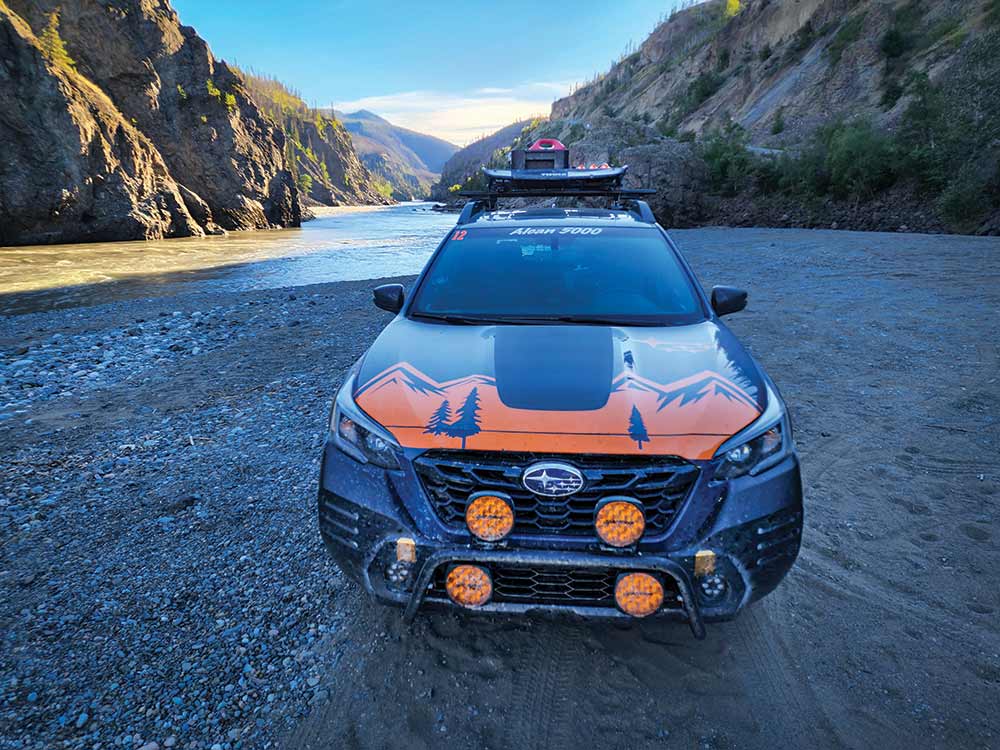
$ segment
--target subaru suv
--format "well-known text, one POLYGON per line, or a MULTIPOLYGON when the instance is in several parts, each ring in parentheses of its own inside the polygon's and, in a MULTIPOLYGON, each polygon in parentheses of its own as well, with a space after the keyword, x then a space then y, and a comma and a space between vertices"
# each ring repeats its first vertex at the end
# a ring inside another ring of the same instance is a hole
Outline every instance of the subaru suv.
POLYGON ((801 479, 788 413, 776 387, 720 318, 745 308, 747 293, 733 287, 715 287, 707 297, 672 239, 655 221, 639 191, 622 188, 626 167, 570 167, 563 145, 549 140, 513 154, 514 169, 486 171, 490 190, 474 195, 409 291, 397 283, 375 288, 374 303, 396 315, 346 376, 335 401, 323 455, 319 493, 319 527, 326 545, 339 566, 379 600, 403 606, 408 620, 423 606, 437 605, 489 612, 566 611, 589 617, 662 617, 687 621, 696 637, 704 637, 704 622, 728 619, 778 586, 798 555, 803 517, 801 479), (503 197, 606 197, 608 208, 497 208, 503 197))

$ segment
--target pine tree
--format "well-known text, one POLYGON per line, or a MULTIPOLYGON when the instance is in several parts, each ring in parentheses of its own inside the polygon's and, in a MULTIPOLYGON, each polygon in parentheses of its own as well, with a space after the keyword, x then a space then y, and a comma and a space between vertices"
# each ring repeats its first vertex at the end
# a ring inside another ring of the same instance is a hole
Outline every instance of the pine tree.
POLYGON ((642 443, 650 440, 640 413, 634 404, 629 421, 629 436, 636 441, 640 450, 642 450, 642 443))
POLYGON ((478 389, 473 387, 462 406, 458 409, 456 421, 449 425, 448 434, 453 437, 460 437, 462 441, 461 448, 465 450, 467 438, 480 432, 478 415, 479 405, 478 389))
POLYGON ((59 66, 75 69, 76 62, 69 56, 64 43, 59 34, 59 8, 48 14, 49 22, 39 38, 39 42, 43 53, 51 62, 59 66))
POLYGON ((436 411, 431 416, 424 431, 426 433, 437 435, 447 434, 449 429, 449 421, 451 417, 449 401, 445 399, 436 411))

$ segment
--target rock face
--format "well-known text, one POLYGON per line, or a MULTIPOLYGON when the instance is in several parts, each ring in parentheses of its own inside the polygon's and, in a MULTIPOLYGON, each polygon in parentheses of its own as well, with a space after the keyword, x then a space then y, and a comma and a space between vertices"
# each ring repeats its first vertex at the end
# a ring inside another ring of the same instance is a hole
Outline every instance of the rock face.
POLYGON ((294 130, 301 139, 294 147, 297 173, 309 175, 312 181, 308 193, 313 200, 326 205, 389 204, 393 202, 391 192, 383 182, 372 175, 359 158, 352 145, 351 138, 341 122, 335 119, 314 113, 314 117, 301 119, 294 130))
POLYGON ((473 175, 483 163, 502 164, 510 145, 523 146, 540 137, 555 137, 570 147, 573 162, 628 164, 632 180, 659 191, 650 201, 659 221, 675 227, 699 223, 816 226, 895 231, 901 224, 922 231, 997 232, 1000 215, 1000 6, 978 0, 710 0, 677 12, 658 26, 637 50, 618 61, 607 72, 553 104, 551 117, 514 134, 510 127, 453 156, 454 176, 441 178, 435 198, 448 199, 447 186, 458 181, 475 188, 473 175), (886 144, 880 152, 839 141, 841 173, 862 164, 872 173, 880 169, 882 183, 857 181, 833 191, 821 181, 835 172, 831 136, 840 130, 863 142, 886 144), (816 180, 803 182, 793 172, 806 163, 816 180), (852 149, 877 158, 843 156, 852 149), (739 139, 741 153, 724 153, 739 139))
POLYGON ((890 128, 904 108, 914 73, 927 72, 933 79, 946 74, 964 40, 981 24, 978 0, 928 0, 888 3, 877 0, 742 0, 738 14, 727 18, 725 0, 712 0, 678 12, 658 26, 635 52, 623 58, 605 74, 553 104, 552 118, 582 122, 605 116, 644 121, 666 134, 701 131, 733 120, 747 130, 754 144, 780 148, 798 143, 820 127, 840 117, 863 116, 890 128), (887 33, 891 30, 906 39, 906 52, 888 52, 887 33))
POLYGON ((247 229, 299 224, 300 209, 294 184, 283 160, 284 136, 262 113, 249 97, 239 78, 225 64, 216 61, 205 43, 192 28, 183 26, 166 0, 131 0, 110 5, 89 0, 11 0, 10 7, 36 29, 41 29, 52 10, 60 9, 60 33, 81 74, 106 92, 118 110, 156 145, 173 178, 208 205, 215 222, 227 229, 247 229))
POLYGON ((203 231, 191 214, 176 183, 155 146, 119 112, 103 92, 69 67, 57 65, 45 59, 29 26, 0 2, 0 245, 160 238, 199 235, 203 231))
POLYGON ((285 135, 285 161, 297 186, 312 202, 328 205, 385 204, 392 203, 391 191, 384 181, 371 173, 361 161, 343 124, 331 111, 310 108, 297 94, 279 81, 246 71, 237 70, 240 79, 270 119, 279 125, 285 135))
POLYGON ((260 98, 250 79, 213 56, 204 40, 191 27, 183 26, 167 0, 9 0, 0 2, 3 38, 0 59, 0 245, 157 238, 298 225, 301 220, 300 193, 326 205, 393 202, 383 180, 374 177, 360 161, 342 124, 295 101, 285 118, 286 103, 260 98), (59 35, 76 66, 43 51, 39 38, 54 10, 59 12, 59 35))

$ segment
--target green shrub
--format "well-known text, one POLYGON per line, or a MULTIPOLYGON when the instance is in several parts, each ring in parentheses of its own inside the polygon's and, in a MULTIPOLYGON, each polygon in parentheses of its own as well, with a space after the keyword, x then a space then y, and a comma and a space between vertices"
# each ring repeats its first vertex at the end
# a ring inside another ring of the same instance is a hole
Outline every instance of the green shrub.
POLYGON ((755 165, 753 177, 755 186, 758 191, 765 195, 769 195, 777 192, 781 189, 782 181, 782 171, 780 163, 777 159, 769 158, 761 158, 755 165))
POLYGON ((181 84, 177 84, 176 89, 178 94, 182 100, 188 100, 188 95, 186 91, 181 84))
POLYGON ((961 37, 955 33, 961 28, 961 21, 958 17, 952 16, 941 19, 920 36, 917 44, 920 49, 926 49, 933 46, 943 39, 953 35, 961 37))
POLYGON ((876 193, 889 187, 896 181, 896 151, 890 137, 876 130, 867 120, 853 123, 838 123, 821 130, 820 139, 825 143, 827 151, 826 167, 829 173, 831 195, 837 198, 869 199, 876 193))
POLYGON ((761 62, 765 62, 770 59, 773 53, 772 48, 770 44, 765 44, 763 48, 759 51, 759 59, 761 62))
POLYGON ((206 80, 206 88, 207 92, 210 96, 221 100, 222 91, 216 86, 211 78, 206 80))
POLYGON ((672 138, 677 136, 677 127, 670 118, 662 118, 657 123, 655 127, 658 132, 665 137, 672 138))
POLYGON ((232 112, 236 107, 237 102, 234 94, 230 93, 226 93, 224 99, 225 104, 227 108, 232 112))
POLYGON ((754 159, 747 147, 748 137, 744 129, 736 123, 730 122, 725 128, 713 130, 704 136, 701 143, 700 154, 706 163, 711 187, 715 191, 727 196, 737 195, 747 184, 754 168, 754 159))
POLYGON ((989 212, 992 206, 989 181, 971 164, 967 164, 949 184, 938 200, 938 207, 942 216, 952 229, 967 232, 975 230, 989 212))
POLYGON ((575 143, 583 139, 586 133, 585 128, 579 123, 575 123, 570 129, 567 135, 566 140, 567 145, 575 143))
POLYGON ((845 21, 837 31, 826 50, 832 65, 838 64, 845 50, 859 39, 865 23, 866 13, 860 13, 845 21))
POLYGON ((901 57, 909 50, 909 41, 903 33, 898 27, 893 26, 884 34, 880 42, 880 49, 885 56, 890 59, 896 59, 901 57))
POLYGON ((703 72, 693 81, 689 85, 684 104, 686 113, 694 111, 718 91, 725 81, 725 77, 717 73, 703 72))
POLYGON ((58 66, 75 70, 75 62, 68 53, 59 33, 59 20, 60 10, 57 9, 48 14, 48 24, 38 39, 43 54, 53 63, 58 66))
POLYGON ((723 49, 719 54, 716 64, 716 68, 717 72, 721 73, 725 71, 730 67, 731 59, 731 53, 729 49, 723 49))
POLYGON ((810 19, 804 25, 797 30, 791 41, 785 51, 784 56, 785 60, 789 62, 796 59, 812 45, 815 40, 816 36, 815 30, 810 19))
POLYGON ((313 183, 312 177, 309 174, 303 173, 299 175, 297 186, 302 193, 307 194, 311 191, 313 183))
POLYGON ((881 100, 882 107, 887 110, 893 108, 904 93, 904 88, 897 77, 893 76, 887 78, 881 100))
POLYGON ((987 9, 986 20, 989 25, 994 26, 1000 26, 1000 0, 990 0, 987 4, 987 9))
POLYGON ((784 131, 785 127, 784 112, 784 107, 778 109, 770 131, 772 135, 778 135, 784 131))

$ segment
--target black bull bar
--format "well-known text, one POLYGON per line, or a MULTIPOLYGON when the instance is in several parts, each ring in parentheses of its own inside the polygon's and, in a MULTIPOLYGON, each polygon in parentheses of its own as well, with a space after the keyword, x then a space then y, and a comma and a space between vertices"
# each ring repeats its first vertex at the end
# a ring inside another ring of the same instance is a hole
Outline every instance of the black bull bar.
MULTIPOLYGON (((466 549, 458 550, 449 549, 435 552, 423 563, 411 596, 407 603, 403 616, 405 622, 412 622, 425 598, 434 573, 442 565, 453 563, 502 563, 528 566, 532 565, 595 568, 611 568, 624 571, 631 570, 651 571, 669 576, 676 581, 682 604, 682 610, 696 639, 705 639, 705 629, 688 574, 680 564, 668 558, 652 556, 618 558, 579 552, 563 552, 519 550, 466 549)), ((497 605, 498 611, 503 611, 503 605, 497 605)))

